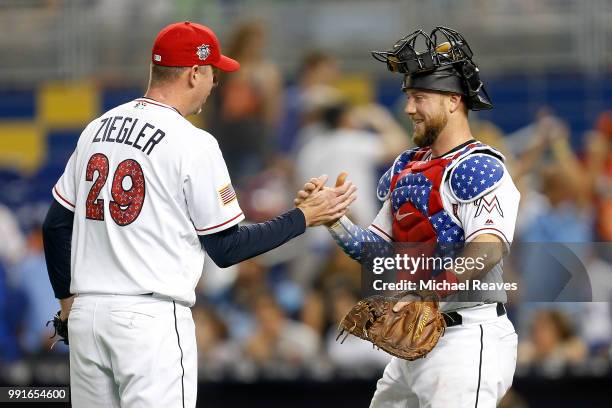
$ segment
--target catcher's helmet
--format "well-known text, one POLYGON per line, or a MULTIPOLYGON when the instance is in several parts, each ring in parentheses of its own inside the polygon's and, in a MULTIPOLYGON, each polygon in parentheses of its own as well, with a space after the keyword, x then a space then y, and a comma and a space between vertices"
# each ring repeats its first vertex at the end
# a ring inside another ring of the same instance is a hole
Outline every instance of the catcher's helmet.
POLYGON ((442 92, 453 92, 465 96, 467 107, 471 110, 485 110, 492 109, 493 105, 480 79, 478 67, 472 60, 473 53, 464 37, 458 32, 448 28, 438 26, 428 35, 421 30, 417 30, 411 34, 404 37, 395 43, 392 50, 386 51, 372 51, 372 55, 376 60, 387 63, 387 68, 391 71, 405 74, 402 90, 413 89, 421 89, 442 92), (425 50, 418 52, 415 48, 418 38, 425 43, 425 50))

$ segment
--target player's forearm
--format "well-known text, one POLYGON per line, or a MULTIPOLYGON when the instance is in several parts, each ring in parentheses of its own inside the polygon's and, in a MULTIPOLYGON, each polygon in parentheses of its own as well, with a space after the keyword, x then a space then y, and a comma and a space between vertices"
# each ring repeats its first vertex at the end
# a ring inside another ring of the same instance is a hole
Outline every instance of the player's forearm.
POLYGON ((48 212, 42 227, 43 233, 43 240, 45 256, 49 278, 56 298, 61 299, 71 297, 70 288, 71 275, 70 271, 72 230, 74 218, 74 214, 62 206, 54 200, 48 212))
POLYGON ((446 271, 452 272, 458 282, 465 282, 473 280, 478 280, 482 278, 497 264, 503 259, 505 244, 500 241, 497 237, 491 234, 484 234, 477 237, 466 245, 459 257, 464 259, 473 261, 464 263, 460 273, 457 271, 446 271))
MULTIPOLYGON (((496 237, 490 234, 484 234, 467 244, 462 253, 456 258, 462 258, 466 260, 462 265, 461 270, 455 270, 449 269, 445 270, 439 275, 434 278, 436 282, 445 282, 448 284, 459 284, 481 279, 502 259, 504 252, 504 244, 496 237)), ((457 292, 457 289, 443 287, 435 291, 440 298, 444 298, 457 292)))
POLYGON ((300 235, 305 231, 306 225, 303 212, 296 208, 270 221, 244 226, 235 226, 226 230, 210 235, 200 236, 200 241, 211 258, 220 267, 228 267, 273 249, 300 235))
POLYGON ((363 245, 372 244, 377 244, 385 247, 380 249, 382 253, 391 246, 387 242, 377 235, 370 231, 354 224, 348 217, 344 216, 328 229, 332 237, 347 255, 359 262, 361 262, 364 249, 375 249, 363 245))

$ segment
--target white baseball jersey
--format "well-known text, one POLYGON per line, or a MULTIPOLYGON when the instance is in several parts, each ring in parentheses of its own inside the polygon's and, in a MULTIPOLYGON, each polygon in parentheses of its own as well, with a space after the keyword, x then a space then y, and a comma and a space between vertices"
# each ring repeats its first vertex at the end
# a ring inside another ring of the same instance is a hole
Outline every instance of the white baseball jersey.
POLYGON ((209 133, 195 127, 172 107, 147 98, 139 98, 109 111, 89 124, 82 133, 63 174, 53 189, 53 196, 64 207, 75 212, 72 242, 70 289, 72 293, 140 294, 155 293, 189 305, 195 302, 194 289, 201 275, 205 254, 198 237, 227 229, 243 220, 244 216, 240 208, 223 158, 217 142, 209 133))

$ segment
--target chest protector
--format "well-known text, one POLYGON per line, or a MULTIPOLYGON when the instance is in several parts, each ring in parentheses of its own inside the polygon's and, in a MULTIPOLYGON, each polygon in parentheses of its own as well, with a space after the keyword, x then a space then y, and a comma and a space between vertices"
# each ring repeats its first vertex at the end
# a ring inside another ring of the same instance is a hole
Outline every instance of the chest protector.
MULTIPOLYGON (((440 190, 453 166, 467 156, 476 152, 483 152, 504 159, 500 153, 488 146, 479 142, 474 142, 460 149, 456 153, 429 160, 425 160, 430 154, 430 148, 420 148, 409 150, 401 154, 395 161, 393 165, 380 179, 377 192, 379 200, 383 201, 390 199, 393 219, 392 229, 395 242, 412 242, 442 244, 450 244, 463 243, 465 240, 463 228, 452 219, 458 220, 457 213, 452 217, 444 208, 440 190)), ((457 208, 453 204, 453 211, 457 208)))

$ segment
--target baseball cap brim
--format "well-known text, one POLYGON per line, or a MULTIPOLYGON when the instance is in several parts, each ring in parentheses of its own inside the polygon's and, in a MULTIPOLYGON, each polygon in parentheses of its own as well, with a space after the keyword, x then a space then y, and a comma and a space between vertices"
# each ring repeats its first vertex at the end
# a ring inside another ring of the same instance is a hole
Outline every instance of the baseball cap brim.
POLYGON ((228 72, 232 72, 237 70, 241 67, 240 66, 239 62, 233 59, 223 55, 221 55, 218 61, 213 64, 211 64, 223 71, 228 72))

